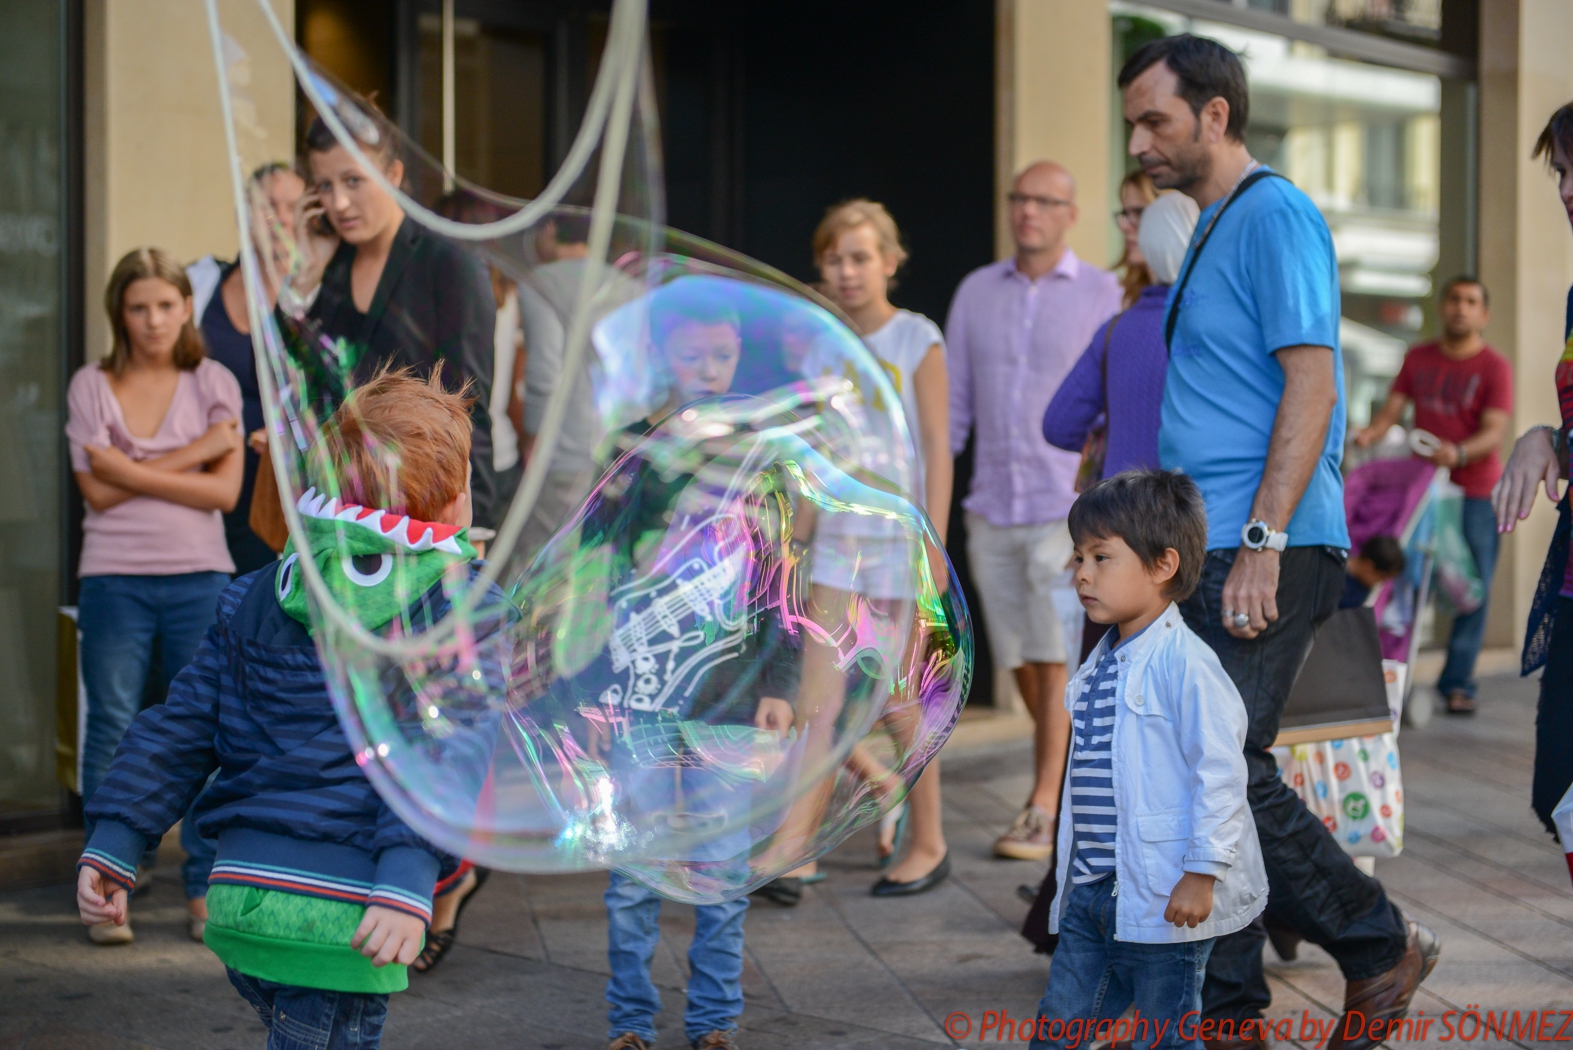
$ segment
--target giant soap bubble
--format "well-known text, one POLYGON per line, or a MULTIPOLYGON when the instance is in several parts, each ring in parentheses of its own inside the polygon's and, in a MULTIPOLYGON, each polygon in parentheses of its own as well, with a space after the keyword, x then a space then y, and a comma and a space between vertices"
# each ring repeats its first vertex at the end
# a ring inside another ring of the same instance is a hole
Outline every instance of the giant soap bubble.
POLYGON ((397 814, 438 846, 491 866, 538 873, 614 866, 673 897, 701 902, 733 897, 827 850, 899 800, 950 732, 970 681, 971 629, 942 546, 921 508, 922 468, 890 376, 828 304, 781 273, 664 226, 642 4, 618 0, 584 122, 561 167, 530 201, 490 193, 443 169, 386 118, 296 51, 264 0, 208 0, 230 138, 248 312, 272 466, 290 542, 269 582, 312 629, 342 724, 364 771, 397 814), (424 493, 418 449, 389 440, 366 400, 369 378, 402 366, 472 393, 471 522, 424 493), (252 62, 289 60, 313 124, 304 137, 306 187, 268 165, 289 159, 291 128, 265 126, 251 91, 252 62))

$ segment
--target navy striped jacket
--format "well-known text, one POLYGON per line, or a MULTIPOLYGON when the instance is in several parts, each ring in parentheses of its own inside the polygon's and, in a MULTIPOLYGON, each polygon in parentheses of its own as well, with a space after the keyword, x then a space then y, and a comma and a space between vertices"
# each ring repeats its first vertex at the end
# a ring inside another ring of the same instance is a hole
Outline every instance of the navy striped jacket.
MULTIPOLYGON (((123 738, 107 776, 85 809, 95 828, 81 861, 128 889, 134 884, 137 859, 179 819, 200 791, 194 819, 201 835, 218 840, 218 857, 209 882, 237 884, 394 908, 429 920, 433 885, 459 863, 416 834, 382 800, 357 764, 330 700, 326 679, 310 634, 279 607, 275 594, 276 563, 233 582, 219 597, 217 619, 191 662, 172 682, 166 703, 142 711, 123 738)), ((470 722, 480 740, 471 749, 477 791, 484 778, 494 733, 483 720, 470 722)), ((446 612, 439 585, 418 603, 435 616, 446 612)), ((488 684, 506 685, 504 666, 488 660, 488 684)))

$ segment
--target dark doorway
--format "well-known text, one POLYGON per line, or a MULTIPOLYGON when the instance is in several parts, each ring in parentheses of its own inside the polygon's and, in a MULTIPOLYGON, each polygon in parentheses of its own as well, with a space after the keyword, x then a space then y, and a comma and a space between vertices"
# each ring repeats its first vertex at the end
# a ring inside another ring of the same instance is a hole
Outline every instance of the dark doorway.
MULTIPOLYGON (((768 263, 807 283, 816 279, 809 247, 812 232, 828 205, 860 195, 884 202, 898 222, 912 256, 893 298, 898 305, 927 315, 943 325, 952 293, 966 273, 994 259, 994 5, 913 0, 897 8, 875 0, 749 0, 651 0, 650 37, 661 125, 668 223, 768 263)), ((459 173, 522 197, 534 193, 560 160, 578 124, 604 41, 608 4, 589 0, 456 0, 456 56, 461 105, 457 128, 459 173)), ((431 153, 440 153, 435 58, 438 0, 301 0, 303 24, 334 28, 350 16, 394 25, 395 55, 380 65, 382 39, 316 31, 322 40, 360 39, 369 54, 358 59, 324 53, 326 64, 391 70, 385 105, 431 153)), ((978 628, 975 700, 990 703, 993 677, 978 603, 966 568, 964 522, 957 497, 948 543, 978 628)), ((972 463, 967 452, 957 464, 957 493, 965 493, 972 463)))

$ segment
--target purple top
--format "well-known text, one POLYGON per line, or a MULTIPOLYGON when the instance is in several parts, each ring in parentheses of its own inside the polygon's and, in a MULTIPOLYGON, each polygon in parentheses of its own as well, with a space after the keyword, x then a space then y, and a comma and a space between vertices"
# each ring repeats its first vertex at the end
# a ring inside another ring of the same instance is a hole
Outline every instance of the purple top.
POLYGON ((1048 406, 1042 420, 1042 436, 1051 446, 1079 453, 1098 418, 1108 412, 1108 438, 1103 478, 1131 468, 1158 469, 1158 434, 1168 356, 1163 337, 1164 309, 1169 285, 1154 285, 1143 289, 1134 305, 1119 317, 1108 343, 1107 400, 1103 386, 1103 361, 1106 324, 1100 327, 1048 406))
POLYGON ((1064 520, 1075 498, 1074 483, 1080 456, 1048 446, 1039 437, 1039 419, 1097 327, 1119 309, 1120 287, 1113 275, 1083 262, 1067 247, 1055 268, 1035 281, 1018 272, 1014 257, 976 270, 961 283, 952 302, 946 326, 947 360, 950 382, 950 438, 953 452, 959 452, 976 424, 975 463, 970 492, 962 505, 1000 527, 1064 520))

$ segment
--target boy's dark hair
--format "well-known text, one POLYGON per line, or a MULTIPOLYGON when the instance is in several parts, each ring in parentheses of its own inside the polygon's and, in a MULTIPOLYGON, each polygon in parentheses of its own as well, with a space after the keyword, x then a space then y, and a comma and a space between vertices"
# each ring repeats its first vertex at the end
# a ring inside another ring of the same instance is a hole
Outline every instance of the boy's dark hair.
POLYGON ((1206 554, 1208 528, 1204 501, 1196 484, 1187 475, 1165 470, 1128 470, 1099 482, 1077 499, 1069 513, 1068 528, 1075 543, 1117 537, 1125 542, 1149 570, 1155 567, 1166 549, 1173 548, 1179 556, 1179 567, 1166 588, 1167 596, 1177 601, 1187 598, 1199 583, 1206 554))
POLYGON ((1443 284, 1440 291, 1439 300, 1445 300, 1452 290, 1456 287, 1464 285, 1479 287, 1484 305, 1489 306, 1489 291, 1480 279, 1470 274, 1461 274, 1451 278, 1443 284))
POLYGON ((728 280, 709 276, 685 276, 677 279, 661 288, 654 294, 649 316, 650 339, 657 348, 664 348, 668 338, 675 329, 689 323, 708 325, 725 324, 741 334, 742 326, 740 316, 728 292, 728 280))
POLYGON ((1220 97, 1230 106, 1225 135, 1234 141, 1243 142, 1249 116, 1249 95, 1247 78, 1238 54, 1217 41, 1189 34, 1181 34, 1151 41, 1136 51, 1119 71, 1118 85, 1122 90, 1152 66, 1161 61, 1177 76, 1179 95, 1198 117, 1202 108, 1215 97, 1220 97))
POLYGON ((1555 147, 1560 145, 1566 155, 1573 156, 1573 102, 1569 102, 1556 110, 1552 115, 1538 137, 1532 152, 1532 160, 1543 156, 1549 168, 1553 163, 1555 147))
POLYGON ((1405 552, 1398 539, 1390 535, 1381 534, 1368 538, 1360 549, 1359 556, 1371 563, 1376 570, 1385 575, 1395 576, 1403 572, 1407 563, 1405 552))

